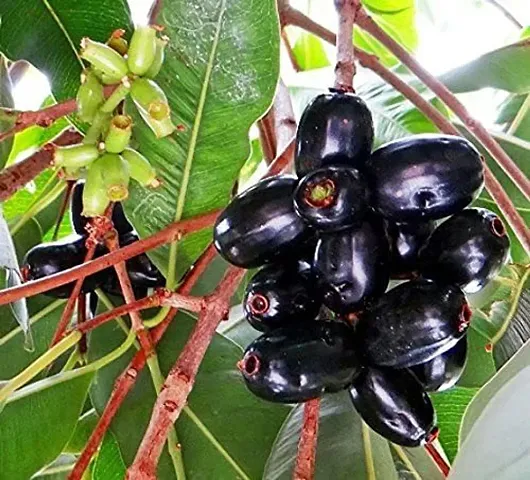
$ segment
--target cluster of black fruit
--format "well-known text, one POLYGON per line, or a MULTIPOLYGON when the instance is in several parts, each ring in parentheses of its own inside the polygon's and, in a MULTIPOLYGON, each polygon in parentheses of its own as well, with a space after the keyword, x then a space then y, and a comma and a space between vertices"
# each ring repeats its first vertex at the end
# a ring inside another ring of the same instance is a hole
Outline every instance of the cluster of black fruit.
POLYGON ((353 94, 334 92, 316 97, 304 112, 298 128, 295 164, 297 177, 283 176, 266 179, 234 198, 215 224, 214 238, 217 249, 228 262, 244 268, 264 267, 254 275, 247 287, 244 303, 245 316, 252 326, 264 333, 249 345, 239 366, 249 389, 259 397, 276 402, 294 403, 320 397, 323 393, 349 389, 352 401, 367 424, 390 441, 407 446, 419 446, 435 437, 435 412, 426 391, 439 391, 455 384, 462 372, 466 357, 466 330, 472 315, 464 293, 476 292, 498 273, 509 253, 509 242, 502 221, 491 211, 475 208, 463 209, 475 199, 484 184, 482 158, 473 146, 463 138, 440 135, 420 135, 388 143, 372 152, 373 130, 371 114, 365 103, 353 94), (391 278, 406 281, 386 292, 391 278), (437 226, 435 221, 449 217, 437 226))
MULTIPOLYGON (((26 280, 34 280, 46 277, 74 267, 83 263, 87 252, 86 242, 88 237, 86 227, 90 219, 82 215, 84 182, 79 182, 73 187, 70 214, 71 224, 75 233, 58 241, 39 244, 28 251, 23 262, 22 270, 26 280)), ((165 285, 165 278, 144 253, 127 260, 126 265, 135 296, 139 298, 146 296, 148 288, 159 287, 165 285)), ((82 293, 89 293, 99 288, 112 295, 121 295, 121 290, 117 276, 113 268, 108 268, 85 278, 82 288, 82 293)), ((120 247, 126 246, 138 240, 138 236, 127 219, 120 202, 114 204, 112 215, 112 222, 118 234, 120 247)), ((47 291, 46 294, 58 298, 65 298, 70 297, 76 282, 72 282, 47 291)), ((97 245, 95 254, 96 258, 109 252, 104 245, 97 245)))

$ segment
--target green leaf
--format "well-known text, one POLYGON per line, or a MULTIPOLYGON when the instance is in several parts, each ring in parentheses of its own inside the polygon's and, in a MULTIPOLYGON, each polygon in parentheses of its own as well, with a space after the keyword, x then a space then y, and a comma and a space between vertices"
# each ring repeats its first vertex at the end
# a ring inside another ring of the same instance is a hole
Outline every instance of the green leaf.
MULTIPOLYGON (((451 480, 484 479, 488 478, 509 479, 527 479, 530 471, 530 438, 528 434, 528 425, 530 421, 530 409, 528 409, 528 399, 530 395, 530 369, 527 361, 524 367, 500 385, 496 383, 495 390, 484 388, 471 404, 465 418, 463 433, 464 441, 453 465, 451 480), (491 396, 486 400, 484 393, 487 389, 491 396), (472 416, 474 419, 471 428, 469 422, 472 416)), ((494 384, 495 380, 488 385, 494 384)))
POLYGON ((92 480, 120 480, 125 479, 126 467, 121 455, 117 441, 111 433, 108 431, 104 438, 96 458, 92 475, 92 480))
POLYGON ((32 480, 67 480, 69 474, 73 468, 76 462, 76 457, 72 456, 74 455, 61 454, 54 462, 47 466, 42 470, 32 477, 32 480))
POLYGON ((297 63, 300 68, 303 71, 321 68, 331 65, 328 58, 322 42, 318 37, 306 32, 302 32, 295 42, 292 50, 297 63))
MULTIPOLYGON (((181 127, 170 137, 158 141, 147 126, 137 117, 135 136, 140 145, 139 149, 152 163, 162 181, 162 186, 155 190, 147 190, 133 183, 125 208, 130 219, 142 236, 151 235, 176 219, 193 216, 226 205, 240 169, 250 154, 248 131, 253 122, 264 113, 272 101, 279 73, 279 28, 275 0, 212 0, 191 4, 180 0, 169 0, 164 2, 160 18, 170 39, 165 63, 156 80, 167 95, 174 123, 181 127)), ((177 270, 180 275, 211 238, 211 232, 206 230, 186 239, 179 244, 177 270)), ((164 272, 168 271, 169 248, 165 247, 150 253, 156 264, 164 272)))
POLYGON ((26 480, 39 470, 54 460, 61 452, 73 432, 82 408, 93 373, 68 372, 70 374, 60 374, 29 385, 11 396, 0 415, 0 470, 2 477, 11 480, 26 480))
POLYGON ((88 440, 98 421, 98 416, 94 409, 87 412, 80 417, 75 428, 75 430, 68 442, 63 451, 65 453, 80 454, 83 450, 88 440))
POLYGON ((530 38, 519 42, 490 52, 476 59, 441 76, 440 80, 454 93, 461 93, 479 90, 483 88, 490 87, 517 93, 530 92, 530 78, 526 73, 530 68, 530 38))
POLYGON ((430 395, 436 410, 437 422, 440 432, 439 440, 444 450, 450 461, 454 459, 458 449, 460 428, 464 413, 468 405, 477 393, 478 388, 471 388, 455 387, 447 391, 430 395))
POLYGON ((59 101, 74 97, 78 87, 82 64, 78 52, 81 39, 86 36, 98 41, 105 41, 116 28, 130 29, 130 16, 126 0, 86 0, 82 1, 72 0, 29 0, 23 3, 24 16, 30 23, 21 20, 21 3, 17 0, 2 0, 0 7, 0 18, 2 18, 2 27, 0 31, 0 48, 10 59, 26 59, 47 76, 50 81, 55 98, 59 101))
MULTIPOLYGON (((182 449, 185 470, 189 480, 211 478, 260 478, 269 451, 288 410, 285 406, 264 402, 251 395, 246 388, 235 365, 242 355, 242 350, 232 342, 220 335, 216 335, 203 361, 188 405, 195 418, 184 410, 177 424, 177 430, 182 449)), ((155 399, 155 393, 146 368, 139 376, 134 389, 123 404, 112 424, 112 431, 118 441, 126 465, 131 463, 147 426, 155 399)), ((157 349, 162 372, 166 374, 177 358, 195 323, 194 319, 183 313, 175 318, 157 349)), ((91 390, 91 399, 99 413, 103 409, 112 390, 115 378, 126 366, 130 357, 125 356, 98 373, 91 390)), ((123 341, 123 332, 113 325, 106 325, 93 332, 90 341, 90 354, 98 357, 123 341)), ((168 454, 164 452, 159 465, 158 476, 161 480, 174 478, 174 473, 168 454)))
POLYGON ((253 139, 251 142, 251 151, 250 155, 242 167, 240 171, 239 178, 239 190, 240 192, 243 185, 251 179, 251 178, 256 172, 263 163, 264 165, 263 159, 264 157, 262 148, 261 143, 259 139, 253 139))
MULTIPOLYGON (((423 449, 408 449, 391 444, 367 427, 356 412, 347 392, 342 392, 337 394, 323 396, 321 402, 315 475, 315 480, 364 480, 410 478, 430 480, 442 479, 441 474, 423 449)), ((303 413, 303 405, 298 405, 292 410, 279 433, 272 450, 262 480, 286 480, 291 479, 297 451, 297 446, 301 429, 303 413)))
MULTIPOLYGON (((393 38, 410 51, 414 51, 418 43, 418 35, 415 23, 416 7, 414 0, 390 0, 386 1, 376 0, 362 3, 371 14, 376 23, 393 38)), ((378 56, 380 61, 386 66, 394 66, 398 64, 397 58, 385 47, 377 40, 362 30, 356 28, 354 34, 354 43, 357 47, 374 54, 378 56)))
MULTIPOLYGON (((0 53, 0 108, 14 108, 14 103, 12 95, 12 87, 8 69, 8 65, 6 57, 0 53)), ((0 169, 4 166, 7 161, 13 145, 13 138, 9 138, 0 143, 0 169)), ((6 131, 12 127, 14 123, 12 117, 3 118, 1 110, 0 112, 0 132, 6 131)))
POLYGON ((471 327, 467 334, 468 347, 467 358, 465 368, 461 378, 458 383, 459 386, 468 388, 481 387, 495 375, 496 371, 492 353, 487 351, 486 346, 490 341, 490 338, 485 338, 478 330, 476 326, 476 315, 471 322, 471 327))

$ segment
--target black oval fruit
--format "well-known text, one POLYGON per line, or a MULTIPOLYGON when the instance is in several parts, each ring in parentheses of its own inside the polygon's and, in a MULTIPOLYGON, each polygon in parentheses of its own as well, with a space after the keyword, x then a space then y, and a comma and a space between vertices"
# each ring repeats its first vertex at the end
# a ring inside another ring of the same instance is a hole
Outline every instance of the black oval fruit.
POLYGON ((418 223, 401 223, 387 222, 387 230, 391 247, 391 278, 402 279, 409 279, 419 275, 420 265, 419 254, 422 247, 423 247, 435 228, 435 222, 429 221, 418 223))
MULTIPOLYGON (((70 218, 72 226, 75 232, 81 235, 86 235, 87 233, 85 228, 90 219, 90 218, 82 215, 83 207, 82 197, 84 188, 84 181, 77 182, 72 191, 70 214, 70 218)), ((115 228, 120 236, 133 231, 133 227, 127 219, 122 206, 120 202, 116 202, 113 207, 112 218, 113 224, 115 228)))
POLYGON ((294 177, 282 176, 265 179, 234 198, 218 218, 214 227, 214 244, 220 254, 231 264, 244 268, 254 268, 269 262, 278 257, 294 252, 307 236, 308 230, 304 222, 295 212, 292 197, 297 181, 294 177))
POLYGON ((478 291, 497 275, 508 258, 510 243, 502 220, 494 213, 485 209, 471 208, 454 215, 436 229, 421 253, 421 275, 439 282, 457 284, 467 293, 473 293, 478 291))
POLYGON ((247 347, 244 357, 239 365, 248 388, 256 395, 266 400, 285 403, 296 403, 319 397, 326 392, 336 392, 349 386, 360 370, 354 346, 354 331, 346 324, 328 321, 306 322, 303 326, 294 326, 277 329, 262 335, 247 347))
POLYGON ((361 318, 357 325, 358 340, 367 362, 373 365, 402 368, 423 363, 450 349, 463 336, 469 325, 471 313, 464 294, 456 285, 438 285, 425 279, 417 279, 399 285, 382 296, 361 318))
POLYGON ((452 348, 428 361, 428 362, 410 367, 410 370, 426 391, 431 392, 437 392, 449 389, 454 386, 461 376, 465 366, 467 355, 467 340, 465 337, 460 340, 452 348))
MULTIPOLYGON (((24 275, 26 280, 35 280, 46 277, 71 268, 83 263, 87 252, 85 244, 87 238, 79 235, 74 234, 58 241, 40 244, 34 247, 28 251, 23 261, 23 265, 24 275)), ((82 293, 88 293, 99 287, 102 283, 106 275, 106 271, 102 271, 87 277, 83 282, 82 293)), ((45 294, 58 298, 65 298, 69 297, 76 283, 72 282, 45 292, 45 294)), ((96 257, 105 254, 104 247, 97 247, 96 252, 96 257)))
POLYGON ((267 331, 294 323, 312 321, 319 312, 321 304, 318 300, 318 296, 313 284, 299 270, 298 266, 281 266, 273 264, 265 267, 253 276, 246 289, 243 305, 246 318, 253 327, 261 331, 267 331))
POLYGON ((385 292, 389 281, 389 247, 382 221, 375 217, 366 219, 360 226, 337 232, 322 234, 317 245, 313 266, 318 285, 321 290, 324 304, 337 313, 344 314, 351 313, 362 309, 385 292))
POLYGON ((300 182, 294 193, 294 205, 297 212, 308 224, 318 230, 325 231, 332 231, 344 229, 359 223, 363 218, 368 208, 368 192, 359 172, 355 169, 347 167, 328 167, 314 171, 305 176, 300 182))
POLYGON ((350 389, 350 394, 355 407, 365 422, 377 433, 388 440, 396 444, 408 447, 417 447, 427 442, 436 435, 435 414, 433 406, 428 396, 414 376, 405 370, 366 368, 358 375, 350 389))
POLYGON ((372 148, 374 131, 373 126, 372 116, 365 102, 358 96, 348 93, 329 93, 319 95, 306 107, 301 117, 297 132, 296 141, 295 169, 298 176, 302 177, 313 171, 325 166, 336 165, 343 165, 362 169, 370 154, 372 148))
POLYGON ((397 222, 413 222, 424 220, 441 218, 454 214, 469 205, 480 192, 484 180, 481 156, 469 141, 458 136, 424 134, 397 140, 387 144, 374 151, 366 166, 366 175, 372 190, 372 205, 382 216, 397 222))

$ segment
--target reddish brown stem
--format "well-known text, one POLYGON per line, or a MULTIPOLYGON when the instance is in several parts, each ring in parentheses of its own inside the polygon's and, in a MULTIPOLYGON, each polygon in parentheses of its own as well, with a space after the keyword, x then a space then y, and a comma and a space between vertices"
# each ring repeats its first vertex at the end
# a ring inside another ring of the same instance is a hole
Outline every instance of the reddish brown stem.
POLYGON ((149 24, 154 26, 157 22, 158 17, 163 6, 163 1, 161 0, 155 0, 155 1, 152 6, 149 15, 149 24))
MULTIPOLYGON (((140 314, 138 310, 132 310, 128 313, 131 320, 131 325, 138 339, 143 350, 148 358, 153 352, 153 347, 150 336, 145 328, 140 314)), ((114 266, 119 282, 122 293, 126 304, 131 304, 135 302, 135 298, 125 261, 122 261, 115 264, 114 266)), ((105 242, 109 252, 116 252, 119 248, 118 235, 115 229, 106 237, 105 242)))
MULTIPOLYGON (((442 131, 449 134, 460 135, 460 133, 453 124, 426 100, 414 89, 404 82, 395 74, 380 63, 376 56, 366 53, 356 48, 356 55, 362 65, 372 70, 408 99, 442 131)), ((526 223, 501 185, 493 175, 490 169, 485 164, 485 182, 486 188, 494 200, 526 251, 530 253, 530 233, 526 223)), ((295 25, 313 33, 329 43, 335 44, 335 36, 332 32, 317 24, 297 10, 290 8, 284 10, 284 22, 295 25)))
POLYGON ((285 148, 274 160, 270 165, 265 175, 267 177, 277 175, 283 172, 290 165, 292 165, 294 157, 295 149, 295 140, 296 139, 292 138, 285 148))
MULTIPOLYGON (((140 372, 145 367, 146 359, 143 351, 139 351, 121 375, 116 379, 112 393, 83 451, 78 459, 74 468, 68 477, 69 480, 80 480, 98 448, 116 413, 128 394, 132 389, 140 372)), ((179 289, 179 293, 188 296, 192 288, 216 255, 216 251, 211 243, 188 272, 179 289)), ((159 342, 178 310, 172 307, 166 317, 152 332, 152 340, 155 345, 159 342)))
POLYGON ((138 480, 148 479, 152 480, 156 479, 156 471, 158 460, 170 429, 179 416, 192 389, 199 366, 220 322, 227 317, 229 309, 229 301, 243 277, 245 270, 230 266, 224 277, 214 292, 209 296, 192 333, 175 364, 172 368, 157 399, 149 425, 138 450, 134 461, 128 470, 126 478, 138 480))
POLYGON ((7 289, 0 291, 0 305, 12 302, 16 300, 38 294, 80 278, 87 276, 126 260, 167 243, 175 241, 188 234, 211 226, 221 211, 217 210, 208 213, 174 223, 153 235, 135 242, 116 251, 105 255, 89 262, 39 280, 29 282, 20 286, 7 289))
MULTIPOLYGON (((78 299, 77 306, 77 323, 79 326, 83 325, 86 321, 86 294, 81 294, 78 299)), ((79 352, 82 356, 86 355, 88 348, 87 343, 87 339, 84 333, 78 343, 79 352)))
POLYGON ((320 399, 314 399, 305 403, 304 408, 302 429, 301 431, 293 477, 294 480, 312 480, 314 477, 318 431, 320 403, 320 399))
POLYGON ((339 25, 336 43, 337 49, 335 71, 335 89, 343 91, 354 91, 353 86, 353 79, 355 74, 354 49, 352 40, 353 36, 353 28, 360 5, 360 0, 335 0, 335 4, 339 18, 339 25))
POLYGON ((260 141, 263 152, 265 162, 269 164, 273 161, 276 155, 276 141, 274 133, 274 111, 272 107, 263 118, 257 122, 260 141))
POLYGON ((73 188, 76 182, 72 180, 68 180, 66 189, 64 193, 62 202, 56 220, 54 231, 52 237, 52 241, 57 240, 60 228, 64 215, 69 204, 70 199, 73 188))
POLYGON ((518 166, 507 154, 482 124, 471 116, 465 107, 447 87, 426 70, 397 42, 393 39, 361 8, 358 15, 358 25, 372 35, 384 45, 405 65, 433 91, 462 121, 466 127, 486 149, 494 159, 526 197, 530 200, 530 179, 520 170, 518 166))
POLYGON ((429 455, 436 464, 445 478, 449 475, 450 471, 450 466, 438 451, 433 443, 428 443, 425 448, 429 455))
POLYGON ((67 130, 54 140, 42 147, 42 149, 25 159, 10 166, 0 171, 0 202, 5 201, 34 178, 47 168, 51 166, 55 146, 78 143, 82 138, 79 133, 67 130))

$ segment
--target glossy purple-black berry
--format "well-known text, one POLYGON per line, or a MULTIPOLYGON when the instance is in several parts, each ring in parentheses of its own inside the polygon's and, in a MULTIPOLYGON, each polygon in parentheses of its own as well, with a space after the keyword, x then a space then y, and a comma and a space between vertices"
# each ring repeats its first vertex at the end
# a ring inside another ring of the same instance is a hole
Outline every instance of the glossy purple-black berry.
POLYGON ((368 363, 372 365, 402 368, 426 362, 454 346, 467 330, 471 317, 471 312, 465 296, 459 287, 451 285, 439 285, 428 280, 416 279, 399 285, 382 296, 361 318, 357 325, 357 334, 360 346, 368 363))
POLYGON ((365 172, 372 192, 372 204, 378 213, 395 222, 414 222, 442 218, 456 213, 469 205, 480 192, 484 180, 481 156, 469 141, 461 137, 454 136, 425 134, 398 140, 387 144, 374 151, 366 166, 365 172))
POLYGON ((384 293, 388 285, 389 279, 389 245, 381 218, 367 217, 360 226, 337 232, 321 234, 315 254, 313 266, 318 285, 321 290, 324 304, 336 313, 345 314, 351 313, 361 310, 384 293))
POLYGON ((311 226, 320 231, 334 231, 344 229, 358 224, 363 219, 368 208, 368 192, 359 172, 355 169, 347 167, 327 167, 315 171, 305 176, 300 182, 294 193, 294 203, 297 213, 311 226))
POLYGON ((439 282, 457 284, 467 293, 473 293, 478 291, 497 275, 508 258, 510 243, 502 220, 494 213, 485 209, 471 208, 454 215, 437 228, 421 252, 421 275, 439 282))
POLYGON ((244 268, 255 268, 280 257, 295 254, 297 248, 308 236, 308 228, 302 219, 295 213, 292 196, 298 182, 295 178, 288 176, 266 178, 234 198, 218 218, 214 227, 214 244, 218 251, 229 263, 244 268))
MULTIPOLYGON (((70 218, 72 226, 75 232, 81 235, 86 235, 87 233, 85 228, 90 219, 82 215, 83 205, 82 197, 84 186, 84 181, 77 182, 72 191, 70 214, 70 218)), ((112 216, 112 221, 115 228, 120 236, 133 231, 133 227, 127 219, 122 206, 120 202, 116 202, 113 207, 112 216)))
MULTIPOLYGON (((87 238, 76 234, 74 234, 58 241, 40 244, 34 247, 28 251, 23 261, 23 268, 25 280, 37 280, 74 267, 83 263, 87 252, 85 244, 87 238)), ((108 271, 105 270, 92 275, 85 278, 82 289, 82 293, 88 293, 99 287, 102 283, 108 271)), ((47 295, 58 298, 65 298, 69 297, 76 283, 72 282, 45 292, 47 295)), ((105 248, 97 246, 95 257, 105 254, 105 248)))
POLYGON ((328 321, 308 322, 304 324, 277 329, 264 334, 249 345, 239 366, 247 386, 254 394, 266 400, 285 403, 297 403, 318 397, 327 392, 337 392, 348 386, 359 372, 359 365, 355 351, 353 330, 346 324, 328 321))
POLYGON ((426 391, 431 392, 437 392, 449 389, 454 386, 461 376, 465 366, 467 355, 467 339, 465 337, 460 340, 452 348, 428 361, 428 362, 410 367, 410 370, 426 391))
POLYGON ((365 422, 377 433, 388 440, 396 444, 408 447, 416 447, 424 444, 429 441, 432 436, 436 435, 435 418, 435 412, 431 401, 418 381, 407 370, 401 370, 370 368, 365 368, 354 381, 350 391, 351 398, 355 407, 365 422))
POLYGON ((247 286, 243 303, 245 317, 254 328, 261 331, 267 331, 294 323, 313 321, 319 312, 321 304, 313 282, 307 279, 299 270, 297 265, 291 266, 281 266, 273 264, 265 267, 254 275, 247 286))
POLYGON ((348 93, 330 93, 317 95, 307 107, 301 117, 297 132, 296 143, 295 168, 298 176, 302 177, 313 171, 326 166, 335 165, 343 165, 362 169, 370 154, 372 147, 374 134, 372 116, 365 102, 358 96, 348 93))
POLYGON ((419 273, 420 267, 419 252, 435 229, 435 221, 432 221, 417 223, 401 223, 387 222, 387 230, 390 241, 391 249, 391 278, 400 279, 410 279, 416 277, 419 273))

